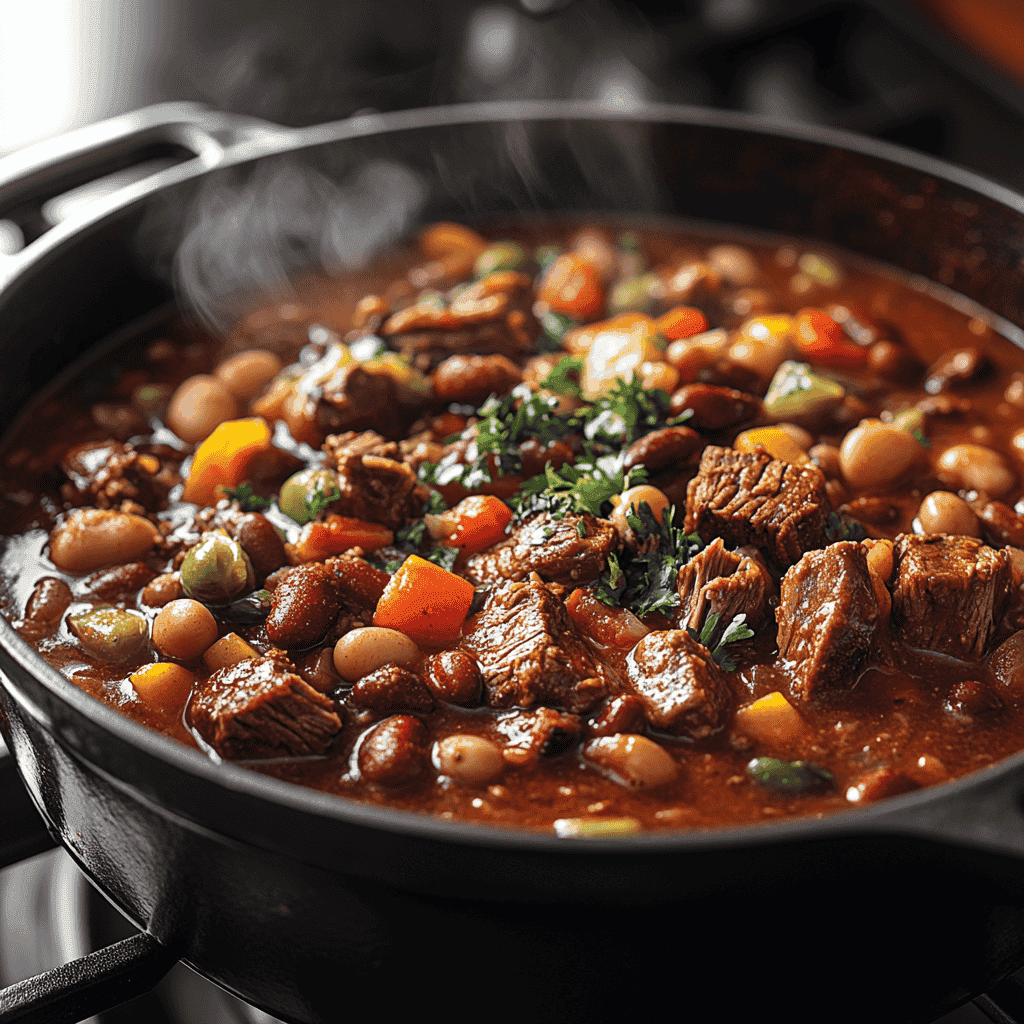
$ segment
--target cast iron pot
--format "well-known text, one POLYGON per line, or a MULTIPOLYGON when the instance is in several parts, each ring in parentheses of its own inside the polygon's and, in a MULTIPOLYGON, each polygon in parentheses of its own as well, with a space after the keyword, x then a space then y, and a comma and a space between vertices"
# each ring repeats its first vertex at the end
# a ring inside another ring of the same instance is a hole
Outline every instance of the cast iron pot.
MULTIPOLYGON (((1020 801, 1024 754, 959 780, 831 818, 586 842, 447 821, 346 802, 207 758, 136 725, 87 696, 50 667, 0 620, 0 725, 24 783, 50 832, 141 933, 92 960, 0 993, 0 1020, 73 1020, 147 988, 177 957, 242 998, 291 1022, 337 1021, 355 1010, 437 1016, 565 1021, 701 1011, 736 1021, 779 1010, 792 1019, 925 1021, 988 987, 1024 961, 1024 842, 1020 801)), ((302 131, 274 130, 188 107, 157 108, 65 139, 0 165, 0 213, 28 226, 46 199, 107 172, 159 155, 174 165, 71 216, 13 257, 0 301, 0 327, 5 425, 23 401, 94 343, 167 302, 166 257, 185 233, 197 194, 244 195, 245 183, 260 182, 260 224, 285 223, 290 253, 311 253, 325 217, 293 217, 294 187, 277 194, 267 181, 294 180, 344 183, 366 166, 378 169, 358 187, 364 200, 376 181, 419 182, 386 208, 397 232, 407 224, 393 209, 424 219, 524 210, 530 214, 592 212, 692 218, 833 242, 950 287, 995 312, 1013 331, 1024 326, 1020 272, 1024 234, 1024 199, 971 174, 892 146, 823 130, 767 125, 733 114, 664 106, 625 115, 577 104, 517 102, 369 116, 302 131)), ((327 262, 352 257, 336 243, 327 262)))

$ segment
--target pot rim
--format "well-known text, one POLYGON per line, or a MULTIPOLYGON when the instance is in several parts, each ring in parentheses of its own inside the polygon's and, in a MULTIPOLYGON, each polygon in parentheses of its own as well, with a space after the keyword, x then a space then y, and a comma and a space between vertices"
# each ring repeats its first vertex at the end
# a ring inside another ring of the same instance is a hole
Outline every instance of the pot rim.
MULTIPOLYGON (((1024 751, 944 783, 824 817, 774 819, 766 822, 647 833, 612 839, 565 840, 550 833, 470 822, 362 803, 280 780, 229 762, 216 763, 203 754, 131 720, 88 695, 48 663, 0 615, 0 670, 0 685, 27 714, 52 732, 47 712, 25 690, 16 677, 23 674, 98 729, 157 762, 213 786, 329 821, 449 844, 532 851, 560 855, 630 855, 744 847, 822 839, 827 835, 897 832, 947 841, 959 830, 937 831, 928 821, 937 806, 956 805, 1018 775, 1024 780, 1024 751)), ((596 102, 537 100, 488 102, 423 108, 382 114, 365 114, 308 128, 271 130, 228 147, 216 162, 202 156, 156 174, 126 188, 56 226, 14 258, 16 264, 0 289, 1 304, 38 262, 71 243, 87 229, 102 224, 166 188, 220 169, 268 157, 358 138, 463 125, 517 121, 566 121, 671 123, 791 139, 855 153, 950 182, 1024 216, 1024 196, 971 171, 902 147, 841 130, 764 119, 741 113, 690 106, 651 103, 628 111, 610 110, 596 102)), ((1000 832, 996 844, 1024 856, 1024 848, 1007 843, 1000 832)), ((121 778, 117 785, 135 790, 129 780, 121 778)), ((89 759, 88 752, 76 748, 77 756, 89 759)))

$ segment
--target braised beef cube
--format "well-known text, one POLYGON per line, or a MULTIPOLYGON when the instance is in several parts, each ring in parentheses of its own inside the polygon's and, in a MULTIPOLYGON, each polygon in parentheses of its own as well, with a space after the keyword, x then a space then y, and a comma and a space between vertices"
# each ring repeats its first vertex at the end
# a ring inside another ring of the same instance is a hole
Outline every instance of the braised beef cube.
POLYGON ((493 726, 497 742, 502 746, 504 759, 514 764, 523 765, 535 761, 539 756, 551 757, 563 753, 581 737, 583 730, 582 722, 576 715, 568 714, 549 708, 540 708, 535 710, 509 712, 496 718, 493 726))
POLYGON ((694 628, 699 632, 709 615, 718 614, 720 624, 725 625, 742 612, 749 627, 756 627, 765 617, 768 594, 772 586, 771 578, 756 549, 747 549, 754 554, 727 551, 721 539, 717 538, 679 569, 677 585, 680 601, 679 622, 681 626, 694 628))
POLYGON ((484 608, 465 637, 462 646, 476 661, 479 667, 488 705, 499 708, 547 705, 563 707, 575 713, 586 710, 608 695, 605 671, 566 612, 562 588, 549 586, 534 572, 528 579, 507 584, 491 593, 484 608))
POLYGON ((880 617, 878 601, 868 570, 866 547, 853 541, 840 541, 822 550, 810 552, 788 570, 781 582, 779 604, 777 609, 779 660, 790 664, 790 692, 795 699, 806 700, 820 689, 852 688, 866 663, 880 617))
POLYGON ((416 494, 417 478, 410 468, 398 460, 400 453, 397 446, 383 446, 390 455, 372 454, 373 450, 383 448, 373 440, 380 436, 368 431, 369 437, 361 435, 348 439, 332 437, 325 442, 324 449, 328 454, 327 464, 337 469, 340 497, 330 504, 330 511, 342 515, 379 523, 396 530, 421 511, 421 503, 416 494), (370 444, 359 444, 361 438, 370 444))
POLYGON ((343 725, 332 701, 305 682, 279 651, 257 659, 245 661, 218 671, 197 683, 189 707, 190 723, 204 740, 222 757, 234 760, 324 754, 343 725))
POLYGON ((1009 598, 1012 576, 1009 558, 1005 550, 994 550, 973 537, 938 535, 928 536, 900 535, 894 545, 895 573, 892 593, 894 637, 909 646, 929 650, 967 660, 981 658, 1001 619, 1009 598))
POLYGON ((466 575, 478 583, 505 580, 521 580, 534 571, 544 580, 572 586, 595 580, 606 570, 608 554, 619 549, 618 533, 610 522, 585 513, 578 515, 567 515, 558 519, 545 512, 532 517, 515 529, 509 538, 470 558, 466 566, 466 575))
POLYGON ((685 527, 687 532, 696 532, 707 542, 718 536, 731 546, 753 545, 778 564, 788 566, 796 563, 806 551, 822 547, 827 543, 826 526, 830 507, 824 476, 815 465, 797 466, 774 459, 760 447, 754 453, 741 453, 729 448, 709 446, 704 450, 698 474, 688 485, 685 527))
POLYGON ((655 631, 641 639, 626 659, 626 687, 642 700, 647 719, 655 729, 674 734, 702 738, 722 729, 733 709, 734 699, 726 674, 716 663, 708 650, 684 630, 655 631))
POLYGON ((330 468, 336 468, 340 462, 349 457, 361 457, 367 455, 374 455, 399 461, 401 457, 401 449, 399 443, 387 439, 373 430, 365 430, 361 432, 351 431, 331 435, 326 438, 321 448, 326 454, 325 465, 330 468))
POLYGON ((152 512, 168 507, 168 494, 181 480, 175 468, 165 467, 156 456, 138 453, 133 446, 110 439, 85 443, 68 450, 60 465, 70 482, 64 488, 65 499, 77 503, 87 502, 101 509, 117 508, 124 500, 135 502, 152 512))
POLYGON ((404 385, 386 371, 366 368, 363 364, 355 362, 340 367, 322 384, 319 395, 311 411, 311 416, 317 428, 324 434, 365 430, 378 431, 391 437, 401 438, 419 414, 424 395, 416 389, 404 385))

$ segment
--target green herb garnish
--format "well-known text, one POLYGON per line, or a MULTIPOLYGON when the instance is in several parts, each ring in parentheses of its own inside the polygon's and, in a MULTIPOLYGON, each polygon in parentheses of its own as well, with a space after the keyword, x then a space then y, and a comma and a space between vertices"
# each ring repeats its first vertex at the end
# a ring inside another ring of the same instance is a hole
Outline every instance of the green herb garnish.
POLYGON ((725 650, 726 645, 748 639, 754 636, 754 632, 747 626, 745 613, 738 613, 725 628, 717 642, 715 638, 718 631, 720 613, 716 612, 708 615, 702 628, 699 632, 692 627, 687 627, 687 632, 696 640, 708 649, 716 663, 727 671, 734 671, 736 666, 730 652, 725 650))
POLYGON ((328 490, 315 489, 311 494, 307 493, 304 497, 304 508, 308 521, 316 519, 319 515, 330 503, 341 498, 341 492, 337 485, 332 485, 328 490))
POLYGON ((748 764, 746 771, 749 778, 773 791, 786 794, 799 794, 826 791, 834 787, 835 781, 832 773, 813 763, 801 760, 787 761, 769 757, 753 758, 748 764))
POLYGON ((576 416, 575 420, 587 439, 617 447, 631 445, 640 435, 664 425, 677 425, 692 417, 692 410, 687 410, 682 416, 666 419, 671 399, 668 393, 660 389, 646 389, 639 376, 634 372, 632 379, 617 378, 611 388, 576 416))
POLYGON ((582 392, 578 384, 573 380, 569 378, 568 374, 574 372, 578 373, 582 369, 583 361, 583 356, 564 356, 540 383, 539 387, 561 395, 578 398, 582 396, 582 392))
POLYGON ((269 507, 272 503, 272 499, 263 497, 254 493, 250 483, 244 482, 236 488, 224 488, 224 496, 233 502, 237 502, 242 512, 252 512, 261 511, 269 507))

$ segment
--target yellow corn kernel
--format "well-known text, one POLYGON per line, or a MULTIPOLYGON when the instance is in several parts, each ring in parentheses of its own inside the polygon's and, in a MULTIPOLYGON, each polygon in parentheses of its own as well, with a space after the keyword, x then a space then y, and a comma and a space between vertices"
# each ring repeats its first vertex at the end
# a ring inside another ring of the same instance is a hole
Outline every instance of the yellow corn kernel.
POLYGON ((793 333, 794 317, 784 314, 756 316, 744 322, 740 328, 740 334, 761 341, 765 341, 778 338, 787 337, 793 333))
POLYGON ((791 743, 806 733, 806 725, 799 712, 793 707, 782 693, 774 691, 748 705, 737 710, 734 717, 734 723, 736 730, 759 742, 770 743, 791 743))
POLYGON ((751 453, 759 446, 763 448, 775 459, 795 465, 809 465, 812 461, 787 431, 778 427, 760 427, 742 432, 734 441, 734 449, 741 452, 751 453))

